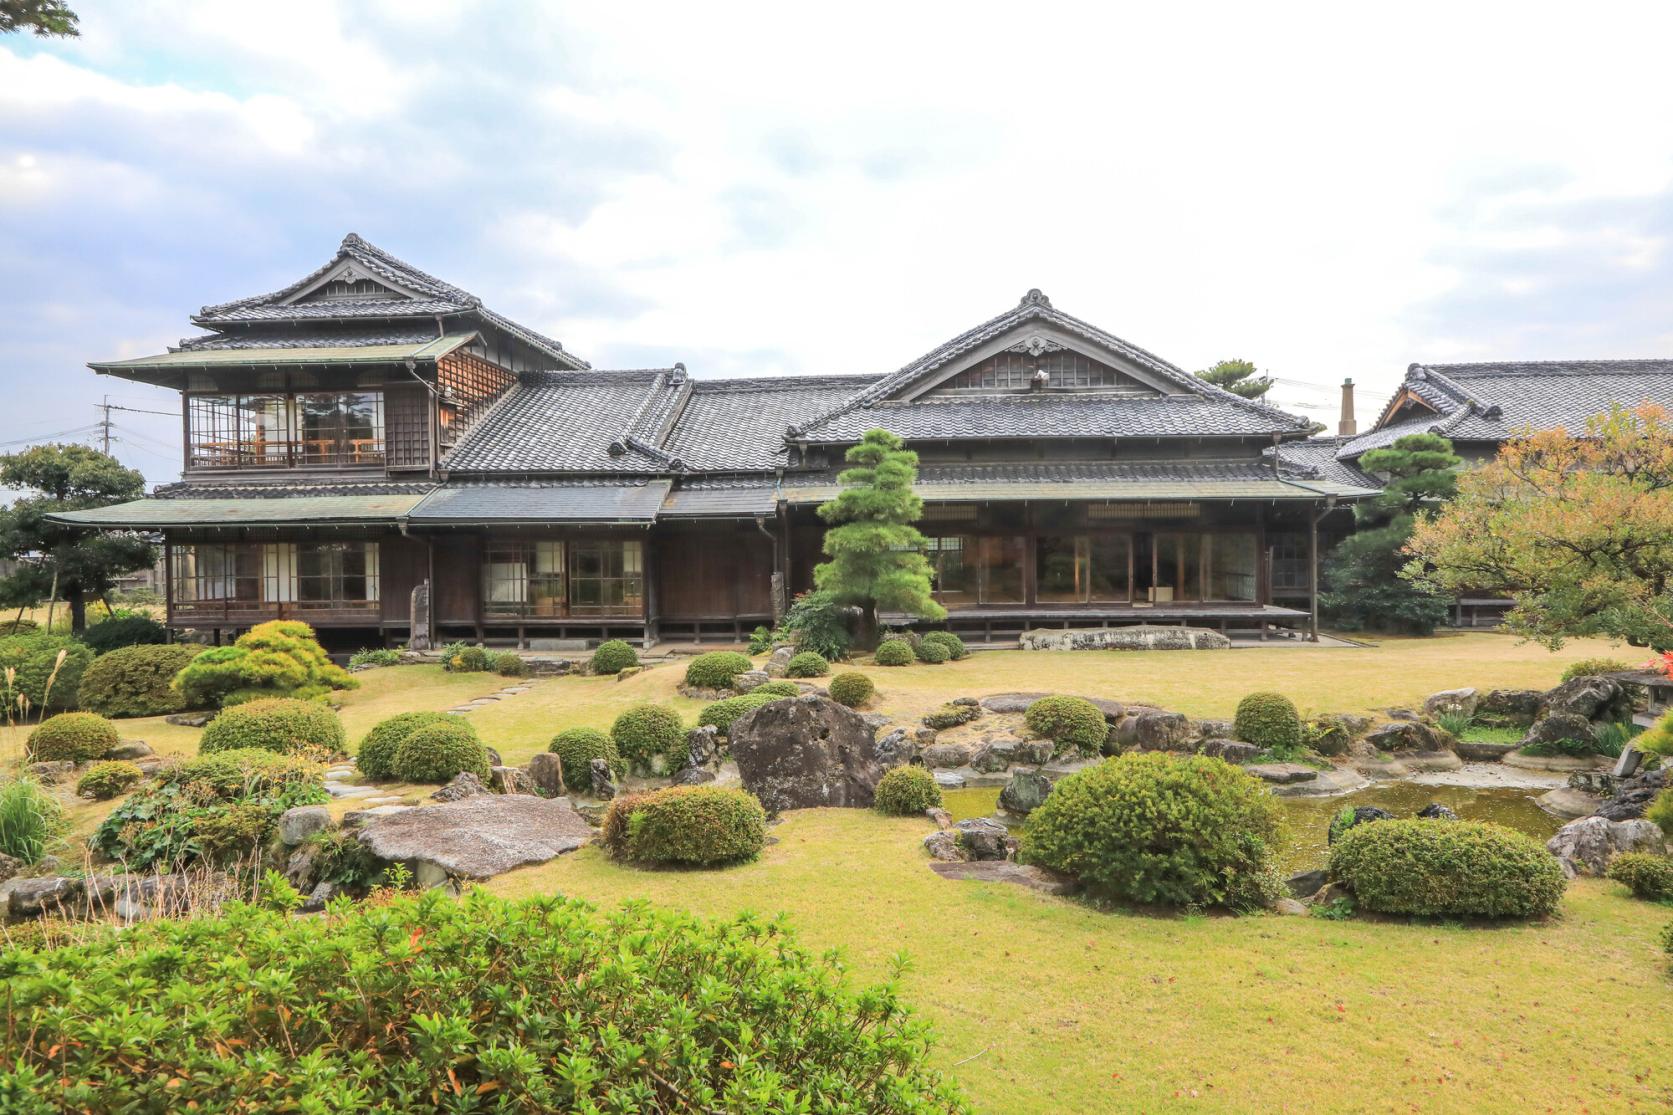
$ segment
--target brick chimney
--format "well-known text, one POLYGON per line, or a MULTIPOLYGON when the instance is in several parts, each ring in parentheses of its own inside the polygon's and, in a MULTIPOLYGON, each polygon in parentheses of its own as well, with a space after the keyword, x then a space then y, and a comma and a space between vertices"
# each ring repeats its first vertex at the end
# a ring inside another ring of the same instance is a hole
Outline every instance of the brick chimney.
POLYGON ((1357 434, 1357 425, 1354 409, 1354 385, 1351 378, 1346 378, 1342 384, 1341 405, 1338 432, 1339 436, 1348 437, 1357 434))

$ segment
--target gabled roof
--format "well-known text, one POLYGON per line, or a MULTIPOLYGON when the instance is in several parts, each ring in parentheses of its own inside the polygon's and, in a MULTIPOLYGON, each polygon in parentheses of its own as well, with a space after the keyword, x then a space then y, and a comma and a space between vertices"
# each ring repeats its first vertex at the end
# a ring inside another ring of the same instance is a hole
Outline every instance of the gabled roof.
POLYGON ((789 426, 835 407, 882 377, 846 375, 802 376, 696 381, 664 447, 685 462, 688 468, 701 471, 776 469, 786 465, 785 431, 789 426))
MULTIPOLYGON (((312 324, 317 326, 388 319, 419 319, 433 323, 438 316, 467 315, 510 334, 566 368, 587 368, 586 362, 565 351, 561 343, 489 310, 478 297, 434 276, 349 233, 330 262, 278 291, 204 307, 191 319, 195 324, 216 331, 216 336, 185 341, 182 348, 236 347, 228 341, 243 331, 264 325, 312 324), (368 280, 390 289, 390 297, 308 300, 305 296, 332 278, 342 276, 368 280)), ((346 339, 338 343, 379 343, 346 339)))
POLYGON ((790 439, 811 442, 852 440, 866 429, 881 425, 906 438, 1007 436, 994 428, 973 429, 962 424, 969 419, 1028 420, 1026 424, 1009 426, 1009 436, 1063 436, 1074 431, 1062 429, 1068 415, 1098 410, 1096 436, 1145 436, 1153 430, 1166 434, 1275 433, 1298 436, 1310 429, 1309 421, 1209 384, 1148 351, 1054 308, 1042 292, 1032 288, 1013 308, 961 334, 852 396, 836 407, 789 430, 790 439), (997 395, 970 400, 975 406, 930 410, 917 419, 890 412, 886 421, 868 420, 860 411, 880 417, 885 408, 945 407, 947 399, 902 398, 951 364, 1007 334, 1017 332, 1031 324, 1046 324, 1087 342, 1172 389, 1161 398, 1211 404, 1162 419, 1156 409, 1136 411, 1128 420, 1125 407, 1157 402, 1156 398, 1111 396, 1092 404, 1097 394, 997 395), (991 414, 981 404, 1022 400, 1067 403, 1064 407, 1037 406, 991 414), (1180 423, 1196 423, 1195 428, 1180 429, 1180 423))
POLYGON ((1410 365, 1403 384, 1370 432, 1345 441, 1337 455, 1350 460, 1410 433, 1436 433, 1456 441, 1499 442, 1529 428, 1583 430, 1588 419, 1608 411, 1614 405, 1632 407, 1648 401, 1673 407, 1673 360, 1667 359, 1512 362, 1410 365), (1417 414, 1391 422, 1397 404, 1408 394, 1435 408, 1433 414, 1417 414))
MULTIPOLYGON (((1339 456, 1343 445, 1353 439, 1341 437, 1313 437, 1308 439, 1286 442, 1276 449, 1282 467, 1286 469, 1310 469, 1318 478, 1339 484, 1369 489, 1381 488, 1381 482, 1361 470, 1353 463, 1339 456)), ((1275 451, 1268 448, 1265 455, 1269 457, 1275 451)))

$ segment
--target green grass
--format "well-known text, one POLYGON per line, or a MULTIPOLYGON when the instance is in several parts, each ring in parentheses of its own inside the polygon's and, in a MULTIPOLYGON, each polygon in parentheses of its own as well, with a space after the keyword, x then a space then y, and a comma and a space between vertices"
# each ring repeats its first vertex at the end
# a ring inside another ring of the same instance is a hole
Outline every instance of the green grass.
POLYGON ((1630 899, 1616 884, 1587 879, 1574 885, 1559 917, 1544 924, 1491 928, 1298 918, 1173 918, 1104 911, 1008 886, 951 882, 932 875, 919 845, 929 826, 918 819, 890 819, 864 809, 794 812, 770 832, 778 839, 755 864, 719 871, 651 872, 615 865, 595 847, 494 880, 488 888, 509 896, 563 892, 612 908, 637 897, 709 915, 787 910, 810 946, 839 948, 860 979, 882 976, 889 957, 904 948, 914 960, 904 989, 940 1035, 933 1061, 954 1074, 983 1112, 1252 1111, 1326 1112, 1403 1110, 1480 1112, 1651 1110, 1673 1102, 1673 1085, 1659 1070, 1673 1048, 1673 992, 1655 936, 1673 910, 1630 899))
POLYGON ((1526 734, 1525 729, 1510 727, 1496 727, 1484 725, 1472 725, 1459 734, 1459 739, 1469 742, 1500 744, 1509 744, 1519 742, 1526 734))

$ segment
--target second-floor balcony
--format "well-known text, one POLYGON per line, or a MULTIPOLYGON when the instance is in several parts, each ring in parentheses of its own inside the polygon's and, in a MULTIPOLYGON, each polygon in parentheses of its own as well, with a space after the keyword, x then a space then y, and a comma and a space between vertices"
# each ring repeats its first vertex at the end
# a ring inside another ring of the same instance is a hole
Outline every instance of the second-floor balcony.
POLYGON ((344 468, 383 467, 387 460, 382 396, 380 392, 334 392, 189 395, 187 411, 187 467, 194 469, 281 469, 305 467, 344 468))

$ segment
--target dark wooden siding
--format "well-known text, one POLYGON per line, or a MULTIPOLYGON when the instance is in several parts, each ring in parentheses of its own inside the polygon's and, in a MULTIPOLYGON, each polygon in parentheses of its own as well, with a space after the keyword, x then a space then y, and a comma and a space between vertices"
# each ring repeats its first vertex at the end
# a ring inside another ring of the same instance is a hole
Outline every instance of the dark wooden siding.
POLYGON ((434 607, 437 624, 476 623, 478 616, 480 589, 480 540, 473 536, 442 536, 434 542, 434 566, 436 582, 434 586, 434 607))
POLYGON ((384 538, 380 544, 380 590, 382 619, 387 623, 409 623, 412 588, 428 576, 428 555, 426 545, 420 540, 396 534, 384 538))
POLYGON ((657 586, 657 611, 659 618, 678 619, 727 618, 735 616, 771 616, 771 577, 773 569, 773 543, 752 525, 725 524, 711 527, 660 530, 651 542, 657 586))
POLYGON ((388 468, 393 469, 427 469, 431 462, 429 408, 430 402, 428 392, 418 383, 408 387, 391 384, 385 390, 385 417, 388 452, 388 468))

